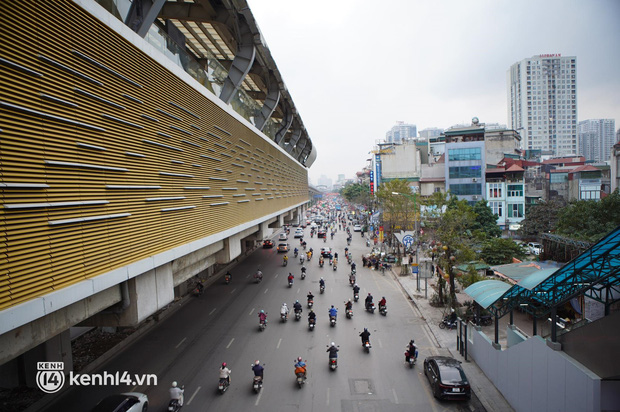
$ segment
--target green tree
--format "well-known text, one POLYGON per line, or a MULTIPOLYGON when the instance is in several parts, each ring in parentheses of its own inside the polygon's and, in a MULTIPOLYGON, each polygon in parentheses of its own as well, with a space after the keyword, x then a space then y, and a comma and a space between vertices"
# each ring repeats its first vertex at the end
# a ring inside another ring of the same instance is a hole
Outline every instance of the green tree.
POLYGON ((511 263, 513 257, 520 259, 525 258, 525 253, 522 247, 510 239, 492 238, 485 242, 481 252, 481 257, 487 264, 492 265, 511 263))
POLYGON ((395 179, 381 184, 376 193, 377 199, 383 210, 384 225, 386 222, 391 234, 398 227, 405 230, 414 228, 415 216, 415 209, 420 205, 414 205, 415 196, 405 180, 395 179))
POLYGON ((340 190, 340 195, 348 201, 352 203, 368 206, 371 198, 370 193, 370 188, 367 184, 352 183, 347 185, 340 190))
POLYGON ((518 232, 520 236, 526 239, 538 239, 540 234, 555 231, 558 219, 558 213, 566 204, 563 198, 557 197, 546 202, 542 202, 538 204, 530 206, 526 209, 525 217, 518 232))
POLYGON ((473 210, 476 215, 475 223, 473 225, 474 230, 484 233, 485 237, 495 238, 500 236, 502 232, 500 228, 497 224, 498 215, 493 213, 492 209, 490 208, 485 200, 482 200, 474 204, 473 210))
POLYGON ((620 225, 620 195, 617 188, 613 193, 599 201, 591 200, 584 200, 572 202, 564 208, 560 210, 558 214, 557 233, 574 239, 592 242, 596 242, 620 225))

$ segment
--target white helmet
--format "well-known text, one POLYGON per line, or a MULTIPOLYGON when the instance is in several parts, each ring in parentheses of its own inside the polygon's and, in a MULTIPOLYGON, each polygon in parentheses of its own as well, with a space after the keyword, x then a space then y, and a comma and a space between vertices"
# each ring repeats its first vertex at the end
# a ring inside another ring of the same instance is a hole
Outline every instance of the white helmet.
POLYGON ((334 347, 335 346, 335 342, 331 342, 331 346, 334 347))
POLYGON ((173 387, 177 387, 177 382, 175 381, 172 382, 172 387, 175 388, 173 387))
POLYGON ((255 362, 255 365, 259 365, 260 363, 259 359, 258 361, 257 359, 255 362))
POLYGON ((283 306, 287 306, 287 304, 285 303, 283 303, 283 306))

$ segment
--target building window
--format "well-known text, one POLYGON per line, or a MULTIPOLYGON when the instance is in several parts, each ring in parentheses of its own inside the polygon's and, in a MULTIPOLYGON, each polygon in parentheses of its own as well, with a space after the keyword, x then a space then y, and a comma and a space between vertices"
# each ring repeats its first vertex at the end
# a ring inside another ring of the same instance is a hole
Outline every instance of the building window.
POLYGON ((449 161, 458 161, 477 160, 481 160, 481 148, 467 148, 449 149, 449 161))
POLYGON ((469 166, 449 167, 449 179, 468 178, 481 178, 481 165, 475 166, 469 166))
POLYGON ((488 187, 489 187, 488 199, 489 198, 501 198, 503 197, 502 192, 503 184, 501 183, 490 183, 488 187))
POLYGON ((513 218, 521 218, 525 215, 523 213, 524 205, 520 203, 516 204, 517 203, 513 204, 509 203, 507 206, 508 210, 508 217, 513 218))
POLYGON ((449 189, 452 194, 457 195, 481 195, 482 193, 481 184, 453 184, 455 185, 450 185, 449 189))
POLYGON ((583 185, 585 186, 580 186, 580 200, 600 200, 600 193, 601 189, 599 185, 586 185, 588 186, 583 185))
POLYGON ((523 195, 523 185, 509 185, 507 186, 508 196, 511 197, 522 197, 523 195))
POLYGON ((489 201, 489 206, 492 210, 493 213, 497 215, 501 218, 503 215, 503 202, 491 201, 490 203, 489 201))
POLYGON ((563 183, 568 181, 568 173, 550 173, 550 183, 563 183))

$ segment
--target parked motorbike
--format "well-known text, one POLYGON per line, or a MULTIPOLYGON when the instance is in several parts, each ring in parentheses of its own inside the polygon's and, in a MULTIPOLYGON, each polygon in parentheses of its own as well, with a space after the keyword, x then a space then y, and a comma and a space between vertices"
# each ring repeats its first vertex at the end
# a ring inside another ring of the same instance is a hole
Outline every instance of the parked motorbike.
POLYGON ((218 390, 220 393, 221 394, 225 393, 228 388, 230 384, 228 380, 225 378, 220 378, 219 381, 218 386, 218 390))
POLYGON ((481 326, 488 326, 492 325, 493 321, 492 316, 487 315, 483 315, 479 317, 478 316, 474 316, 473 321, 474 324, 481 326))
POLYGON ((450 321, 449 317, 447 316, 440 322, 439 327, 442 329, 456 329, 457 327, 457 321, 450 321))

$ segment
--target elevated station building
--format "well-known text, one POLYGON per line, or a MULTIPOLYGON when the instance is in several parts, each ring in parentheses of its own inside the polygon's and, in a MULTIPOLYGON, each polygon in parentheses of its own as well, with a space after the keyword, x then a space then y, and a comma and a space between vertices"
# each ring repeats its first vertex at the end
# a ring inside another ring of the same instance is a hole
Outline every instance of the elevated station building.
POLYGON ((203 0, 174 2, 161 0, 65 0, 51 1, 0 2, 0 195, 0 382, 5 388, 33 378, 27 360, 72 362, 68 329, 75 325, 120 326, 137 325, 184 293, 184 284, 198 274, 213 276, 222 267, 242 256, 275 229, 303 213, 310 199, 307 170, 318 154, 245 0, 203 0))

